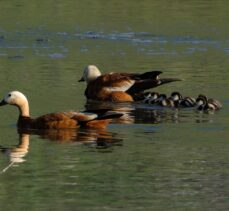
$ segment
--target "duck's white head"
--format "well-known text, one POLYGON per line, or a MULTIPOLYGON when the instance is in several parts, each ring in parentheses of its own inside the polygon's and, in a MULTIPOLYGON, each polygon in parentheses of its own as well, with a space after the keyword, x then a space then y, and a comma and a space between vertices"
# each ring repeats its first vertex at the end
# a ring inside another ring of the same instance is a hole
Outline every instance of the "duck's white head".
POLYGON ((101 73, 99 69, 94 65, 88 65, 84 70, 82 78, 78 81, 80 82, 85 81, 88 83, 94 80, 100 76, 101 76, 101 73))
POLYGON ((0 107, 1 106, 8 104, 17 106, 19 108, 21 115, 25 116, 29 116, 29 110, 28 101, 24 94, 20 93, 22 92, 16 91, 12 91, 5 95, 5 96, 0 103, 0 107))

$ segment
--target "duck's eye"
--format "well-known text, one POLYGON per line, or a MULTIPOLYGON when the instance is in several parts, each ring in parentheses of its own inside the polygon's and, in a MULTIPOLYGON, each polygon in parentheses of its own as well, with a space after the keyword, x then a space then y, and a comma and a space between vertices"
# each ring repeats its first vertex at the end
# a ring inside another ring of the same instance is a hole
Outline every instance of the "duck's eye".
POLYGON ((8 97, 11 97, 11 94, 8 94, 8 97))

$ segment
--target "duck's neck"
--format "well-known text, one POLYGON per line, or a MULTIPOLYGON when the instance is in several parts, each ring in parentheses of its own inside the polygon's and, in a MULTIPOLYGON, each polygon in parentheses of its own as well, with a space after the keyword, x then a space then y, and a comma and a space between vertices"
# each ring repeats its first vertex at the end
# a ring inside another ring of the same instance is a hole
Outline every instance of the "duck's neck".
POLYGON ((18 106, 20 114, 20 116, 27 117, 29 117, 30 116, 29 111, 29 106, 28 101, 26 101, 21 104, 19 105, 21 106, 18 106))
POLYGON ((86 81, 87 83, 88 84, 94 81, 99 77, 97 76, 92 75, 91 77, 90 75, 89 79, 88 77, 86 81))

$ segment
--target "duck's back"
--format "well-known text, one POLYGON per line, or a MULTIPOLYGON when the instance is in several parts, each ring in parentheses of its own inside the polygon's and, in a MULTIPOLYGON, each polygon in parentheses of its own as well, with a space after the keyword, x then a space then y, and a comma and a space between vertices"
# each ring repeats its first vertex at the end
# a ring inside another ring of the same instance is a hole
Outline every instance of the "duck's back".
POLYGON ((36 128, 53 129, 78 128, 79 126, 77 120, 71 118, 73 117, 72 113, 63 112, 59 112, 57 113, 52 113, 41 116, 36 119, 34 119, 34 127, 36 128))
POLYGON ((103 100, 111 100, 111 94, 115 92, 125 92, 134 84, 134 80, 132 78, 132 74, 122 73, 108 73, 110 74, 106 74, 102 75, 95 80, 90 82, 87 86, 86 90, 85 91, 85 95, 88 99, 103 100))
POLYGON ((78 128, 79 126, 78 122, 77 120, 72 118, 73 114, 72 112, 59 112, 57 113, 52 113, 43 115, 35 119, 29 118, 31 117, 26 117, 20 116, 17 124, 19 128, 30 129, 61 129, 78 128))

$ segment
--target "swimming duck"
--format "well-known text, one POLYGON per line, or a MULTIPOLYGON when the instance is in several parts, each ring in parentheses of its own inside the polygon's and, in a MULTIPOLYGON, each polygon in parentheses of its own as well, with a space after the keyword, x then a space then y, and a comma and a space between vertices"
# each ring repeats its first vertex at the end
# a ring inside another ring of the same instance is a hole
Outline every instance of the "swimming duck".
POLYGON ((174 78, 170 78, 160 79, 159 76, 162 72, 160 71, 154 71, 142 73, 111 73, 101 74, 100 70, 94 65, 90 65, 85 68, 82 78, 78 82, 87 81, 87 87, 85 91, 85 96, 89 99, 97 100, 102 101, 125 102, 130 102, 134 101, 134 97, 145 90, 164 84, 169 83, 175 81, 180 81, 180 79, 174 78))
POLYGON ((205 95, 201 94, 197 97, 196 102, 197 111, 198 110, 207 111, 211 111, 218 110, 222 108, 222 104, 217 100, 210 98, 209 100, 205 95))
POLYGON ((83 112, 62 112, 46 114, 34 119, 30 117, 28 100, 24 94, 18 91, 12 91, 5 95, 5 96, 0 103, 0 107, 7 104, 16 106, 19 110, 19 116, 17 124, 18 128, 29 129, 57 129, 78 128, 82 127, 91 128, 105 128, 108 124, 112 118, 117 118, 123 115, 119 113, 110 113, 110 114, 105 111, 100 111, 91 113, 83 112))
POLYGON ((190 97, 184 97, 178 92, 172 92, 171 95, 171 97, 170 97, 173 101, 175 106, 178 107, 195 107, 196 103, 196 100, 194 98, 190 97))

